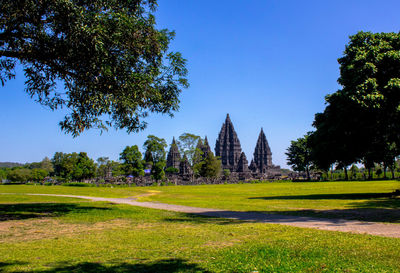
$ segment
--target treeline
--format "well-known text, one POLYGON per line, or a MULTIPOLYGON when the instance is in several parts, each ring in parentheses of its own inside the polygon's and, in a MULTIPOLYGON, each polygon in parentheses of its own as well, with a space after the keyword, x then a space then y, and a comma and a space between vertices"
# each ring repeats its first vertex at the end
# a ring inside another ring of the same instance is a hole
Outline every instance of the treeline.
MULTIPOLYGON (((152 178, 158 181, 165 179, 166 174, 178 174, 180 170, 173 167, 166 168, 167 143, 165 139, 157 137, 153 135, 149 135, 143 145, 145 152, 143 156, 137 145, 127 146, 120 154, 118 162, 111 160, 107 157, 100 157, 96 161, 88 157, 85 152, 75 153, 70 153, 56 152, 50 160, 47 156, 41 161, 8 168, 0 168, 0 181, 23 182, 47 182, 56 181, 60 182, 81 181, 93 179, 104 179, 112 177, 119 177, 122 179, 137 177, 148 175, 152 178)), ((203 148, 207 140, 200 139, 200 136, 188 133, 183 133, 179 138, 177 142, 170 145, 175 145, 183 156, 181 160, 187 160, 190 170, 189 174, 195 177, 217 177, 222 174, 221 163, 208 148, 205 153, 203 148)))
POLYGON ((387 177, 387 172, 391 172, 391 178, 395 178, 399 167, 397 160, 400 154, 400 33, 380 33, 360 32, 351 37, 342 57, 338 59, 340 66, 340 76, 338 81, 342 88, 336 92, 326 96, 326 107, 324 111, 316 114, 313 124, 315 131, 308 133, 303 137, 293 141, 287 151, 288 163, 295 171, 304 171, 309 175, 310 170, 325 172, 325 177, 329 177, 328 170, 342 170, 345 180, 354 178, 355 169, 361 163, 364 167, 363 174, 366 179, 372 179, 373 175, 387 177))

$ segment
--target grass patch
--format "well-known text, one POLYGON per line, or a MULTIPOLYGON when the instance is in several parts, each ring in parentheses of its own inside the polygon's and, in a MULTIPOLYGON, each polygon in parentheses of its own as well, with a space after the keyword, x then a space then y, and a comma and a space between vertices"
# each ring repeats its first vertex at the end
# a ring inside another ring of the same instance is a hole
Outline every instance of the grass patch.
MULTIPOLYGON (((395 223, 400 223, 400 197, 393 198, 391 193, 400 188, 400 181, 386 181, 336 182, 293 182, 270 183, 189 186, 135 187, 119 187, 115 188, 95 187, 71 187, 53 186, 49 187, 22 185, 6 185, 0 186, 0 193, 33 193, 68 194, 109 197, 136 197, 140 201, 154 201, 166 203, 209 208, 216 208, 241 211, 256 211, 266 213, 272 213, 311 216, 329 218, 338 218, 395 223)), ((0 203, 4 197, 0 195, 0 203)))
MULTIPOLYGON (((114 205, 103 202, 64 202, 65 198, 59 198, 58 203, 52 204, 53 209, 49 210, 48 203, 38 203, 37 196, 32 196, 32 203, 14 204, 15 213, 45 213, 37 217, 0 221, 0 271, 9 272, 249 272, 253 271, 266 272, 400 272, 400 254, 398 250, 400 239, 315 230, 268 224, 251 223, 225 219, 195 216, 186 214, 121 205, 114 205)), ((3 204, 7 212, 12 212, 11 208, 3 204)))

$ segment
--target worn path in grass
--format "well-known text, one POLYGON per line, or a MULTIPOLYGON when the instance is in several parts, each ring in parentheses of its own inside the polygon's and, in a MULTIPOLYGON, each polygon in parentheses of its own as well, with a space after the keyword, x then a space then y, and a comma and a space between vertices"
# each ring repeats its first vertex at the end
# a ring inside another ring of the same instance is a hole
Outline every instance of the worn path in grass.
POLYGON ((400 225, 396 224, 386 224, 370 222, 338 219, 327 219, 308 217, 271 214, 265 214, 257 212, 247 212, 223 210, 219 209, 203 208, 194 207, 153 202, 139 202, 132 198, 107 198, 86 196, 74 195, 48 194, 28 194, 26 195, 67 197, 86 199, 94 201, 102 201, 120 204, 126 204, 135 206, 179 212, 205 216, 225 218, 266 223, 286 225, 307 228, 314 228, 324 230, 347 232, 366 234, 388 237, 400 238, 400 225))

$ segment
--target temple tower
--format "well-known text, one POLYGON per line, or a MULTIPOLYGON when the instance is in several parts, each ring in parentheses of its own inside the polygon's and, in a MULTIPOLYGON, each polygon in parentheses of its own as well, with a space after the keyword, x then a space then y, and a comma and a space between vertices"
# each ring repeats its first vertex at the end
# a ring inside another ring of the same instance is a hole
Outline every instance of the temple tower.
POLYGON ((244 152, 242 152, 238 162, 237 172, 245 173, 249 172, 248 163, 247 159, 244 152))
POLYGON ((215 155, 221 158, 222 168, 224 169, 228 169, 232 172, 236 172, 237 170, 239 160, 242 152, 240 142, 235 131, 232 123, 230 119, 229 114, 227 114, 226 119, 222 127, 217 140, 215 148, 215 155))
POLYGON ((179 174, 184 176, 193 174, 192 173, 192 170, 190 166, 189 162, 186 156, 187 155, 184 155, 183 160, 180 162, 179 169, 180 170, 179 174))
POLYGON ((208 157, 207 156, 211 151, 211 149, 208 142, 207 136, 206 135, 203 143, 200 148, 202 152, 202 157, 204 158, 208 157))
POLYGON ((173 167, 179 170, 180 169, 180 165, 181 157, 178 147, 175 141, 175 139, 174 137, 167 156, 167 160, 166 167, 173 167))
POLYGON ((265 173, 266 173, 268 169, 273 167, 272 162, 272 153, 269 146, 268 142, 262 128, 258 138, 254 153, 254 164, 252 161, 251 167, 252 171, 256 172, 265 173), (254 170, 254 168, 255 167, 258 169, 254 170))

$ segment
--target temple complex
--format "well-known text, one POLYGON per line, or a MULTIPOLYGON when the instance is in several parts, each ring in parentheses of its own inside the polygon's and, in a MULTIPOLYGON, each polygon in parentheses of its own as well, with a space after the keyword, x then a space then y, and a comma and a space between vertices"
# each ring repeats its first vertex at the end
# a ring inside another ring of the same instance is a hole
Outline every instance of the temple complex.
MULTIPOLYGON (((242 151, 240 142, 228 113, 222 126, 215 145, 215 155, 220 158, 222 170, 228 169, 230 174, 229 179, 237 180, 260 179, 267 179, 279 177, 281 174, 279 166, 272 165, 272 153, 265 134, 262 128, 261 128, 250 165, 248 163, 245 153, 242 151)), ((182 159, 174 137, 168 154, 166 167, 173 167, 179 170, 180 177, 192 177, 193 170, 185 154, 182 159)), ((194 164, 204 160, 211 151, 207 137, 199 141, 195 149, 200 152, 193 157, 194 164)))
POLYGON ((272 164, 272 153, 265 135, 263 129, 261 129, 256 145, 250 166, 248 166, 248 162, 246 156, 242 151, 239 139, 228 114, 223 124, 217 140, 216 139, 215 154, 220 157, 222 165, 222 169, 229 169, 231 173, 238 173, 242 177, 247 177, 248 175, 243 176, 251 171, 254 177, 259 177, 271 175, 277 175, 280 171, 280 167, 272 164))

